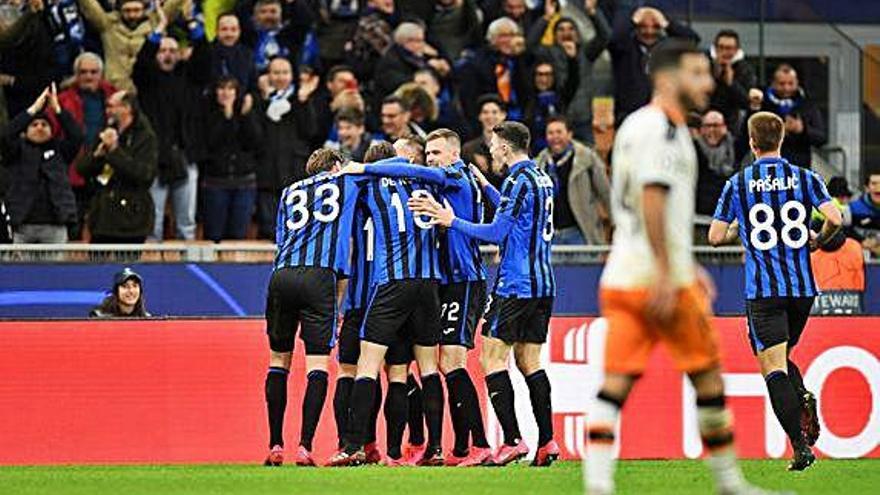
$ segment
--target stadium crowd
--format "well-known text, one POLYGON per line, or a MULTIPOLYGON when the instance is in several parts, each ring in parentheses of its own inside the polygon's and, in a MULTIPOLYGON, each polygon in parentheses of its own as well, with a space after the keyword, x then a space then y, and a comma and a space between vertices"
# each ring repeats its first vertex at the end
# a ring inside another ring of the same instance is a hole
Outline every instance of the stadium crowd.
MULTIPOLYGON (((464 136, 463 156, 498 186, 506 172, 491 160, 487 144, 492 126, 506 119, 525 122, 535 138, 532 153, 554 180, 560 207, 553 214, 559 244, 606 244, 610 237, 608 153, 613 126, 650 99, 650 82, 645 68, 653 47, 664 37, 700 38, 692 29, 651 6, 628 10, 612 0, 166 0, 162 3, 134 0, 10 0, 0 7, 0 116, 3 137, 0 198, 7 242, 65 242, 69 239, 103 243, 206 239, 273 239, 278 198, 283 187, 305 176, 304 166, 311 151, 325 145, 359 161, 372 141, 410 139, 418 163, 419 140, 434 128, 449 127, 464 136), (594 107, 595 96, 613 96, 614 110, 607 125, 594 107), (593 72, 606 50, 610 58, 610 79, 593 72)), ((822 115, 803 87, 794 66, 781 64, 765 84, 746 60, 736 31, 723 30, 707 43, 716 85, 709 112, 690 118, 699 158, 698 213, 710 216, 725 181, 750 158, 743 125, 750 113, 766 109, 784 117, 787 134, 782 154, 794 163, 810 168, 811 148, 828 140, 822 115)), ((880 176, 869 177, 865 196, 857 201, 858 228, 880 224, 880 176)))

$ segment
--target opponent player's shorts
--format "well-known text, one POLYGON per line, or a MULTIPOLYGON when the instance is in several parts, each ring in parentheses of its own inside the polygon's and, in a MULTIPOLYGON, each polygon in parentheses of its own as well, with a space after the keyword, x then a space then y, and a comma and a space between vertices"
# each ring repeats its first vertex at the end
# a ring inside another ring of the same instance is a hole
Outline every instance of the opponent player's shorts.
POLYGON ((638 375, 644 371, 654 346, 661 341, 665 344, 679 370, 686 373, 701 372, 717 366, 720 362, 717 334, 711 324, 711 308, 708 298, 697 286, 679 289, 677 304, 671 321, 664 328, 646 318, 648 289, 620 289, 600 288, 601 315, 607 320, 608 327, 605 352, 605 371, 619 374, 638 375))
POLYGON ((465 346, 471 350, 474 346, 474 340, 479 322, 485 308, 486 286, 485 281, 472 281, 453 283, 439 286, 439 294, 441 306, 441 314, 440 318, 442 332, 440 344, 444 346, 453 345, 465 346))
POLYGON ((753 352, 756 354, 766 349, 782 343, 787 343, 789 350, 798 343, 807 322, 814 301, 813 297, 792 298, 778 297, 746 300, 746 308, 749 338, 753 352))
POLYGON ((343 322, 339 331, 337 348, 338 350, 337 359, 339 363, 345 364, 356 365, 360 355, 360 329, 362 325, 364 316, 364 308, 350 309, 346 311, 343 318, 343 322))
POLYGON ((438 294, 438 281, 431 279, 409 279, 389 282, 372 288, 360 333, 361 340, 388 347, 385 360, 388 365, 406 364, 413 360, 412 345, 429 347, 438 345, 440 338, 440 304, 438 294))
POLYGON ((550 318, 552 313, 553 297, 535 298, 511 298, 491 295, 482 329, 482 335, 499 339, 510 345, 516 343, 532 343, 541 344, 545 343, 548 335, 550 318))
POLYGON ((294 340, 298 325, 300 329, 300 339, 304 342, 306 354, 313 355, 327 355, 335 344, 336 316, 336 273, 330 269, 313 267, 286 267, 274 271, 270 280, 265 311, 270 348, 276 352, 291 352, 294 347, 294 340))

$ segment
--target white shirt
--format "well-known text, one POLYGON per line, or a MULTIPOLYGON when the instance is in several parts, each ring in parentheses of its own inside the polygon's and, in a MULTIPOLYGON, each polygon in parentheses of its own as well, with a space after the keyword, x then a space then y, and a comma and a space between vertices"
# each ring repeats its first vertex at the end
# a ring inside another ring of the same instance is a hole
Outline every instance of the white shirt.
POLYGON ((623 289, 648 288, 656 278, 657 265, 645 229, 642 208, 642 192, 645 184, 658 184, 668 187, 665 217, 667 253, 669 257, 671 281, 678 287, 691 285, 696 277, 692 251, 693 245, 693 218, 695 210, 695 192, 697 176, 697 161, 692 139, 685 125, 674 126, 660 108, 654 105, 648 105, 630 115, 624 122, 617 133, 613 150, 612 179, 612 212, 616 227, 612 244, 612 249, 600 282, 603 287, 623 289))

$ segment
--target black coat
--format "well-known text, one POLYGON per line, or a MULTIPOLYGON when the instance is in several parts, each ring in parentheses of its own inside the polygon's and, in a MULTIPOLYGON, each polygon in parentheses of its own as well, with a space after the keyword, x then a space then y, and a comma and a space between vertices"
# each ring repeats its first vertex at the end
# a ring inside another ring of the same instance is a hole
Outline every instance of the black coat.
MULTIPOLYGON (((650 78, 647 72, 647 64, 650 57, 650 49, 641 44, 636 38, 631 15, 618 15, 615 19, 613 34, 608 46, 611 57, 614 80, 614 101, 615 125, 619 126, 628 115, 650 101, 652 90, 650 78)), ((690 39, 698 44, 700 39, 698 34, 690 28, 677 22, 671 20, 666 30, 668 36, 690 39)))
POLYGON ((97 158, 93 152, 76 163, 77 172, 87 179, 99 179, 107 164, 113 173, 103 186, 100 179, 95 181, 99 188, 93 199, 87 214, 88 222, 92 235, 115 237, 144 237, 153 231, 155 212, 149 189, 156 175, 158 152, 158 144, 156 136, 148 120, 142 115, 137 115, 131 125, 120 134, 117 149, 97 158))
MULTIPOLYGON (((465 116, 468 120, 473 129, 481 129, 477 119, 479 112, 478 100, 481 95, 492 93, 498 93, 497 86, 497 79, 495 73, 496 64, 503 59, 502 55, 490 47, 485 47, 474 53, 473 57, 468 59, 456 69, 456 77, 460 91, 460 98, 465 116)), ((524 54, 513 59, 512 87, 518 99, 516 106, 520 111, 524 110, 531 86, 530 79, 530 62, 524 54)), ((512 119, 511 111, 509 107, 508 114, 512 119)))
MULTIPOLYGON (((781 155, 791 163, 807 169, 811 169, 811 147, 822 147, 827 141, 827 130, 824 119, 819 109, 812 100, 808 98, 801 89, 795 97, 796 105, 789 115, 798 116, 802 119, 804 126, 803 132, 799 134, 786 133, 782 144, 781 155)), ((768 96, 770 90, 766 90, 761 110, 772 112, 784 118, 784 113, 768 96)))
POLYGON ((5 201, 11 218, 12 225, 17 226, 27 222, 28 216, 34 208, 42 206, 33 204, 35 199, 48 201, 54 221, 49 223, 60 225, 75 223, 77 218, 77 211, 75 199, 68 176, 68 163, 76 156, 83 139, 82 131, 67 111, 62 111, 58 117, 64 131, 64 139, 54 138, 41 145, 31 143, 22 135, 32 120, 32 116, 26 112, 19 113, 9 124, 4 137, 4 162, 10 173, 10 187, 5 201))
POLYGON ((394 44, 378 62, 375 72, 375 90, 378 104, 386 96, 392 93, 402 84, 411 82, 416 71, 428 67, 426 58, 421 58, 409 52, 399 45, 394 44))
POLYGON ((210 50, 204 38, 192 41, 193 51, 189 61, 179 61, 173 72, 165 72, 160 69, 155 59, 160 45, 149 40, 145 41, 139 53, 133 71, 133 80, 138 90, 138 98, 141 108, 152 124, 159 144, 158 172, 160 180, 167 184, 186 177, 186 166, 190 163, 203 160, 206 154, 203 132, 204 125, 199 114, 202 91, 210 80, 210 50))
POLYGON ((26 12, 8 28, 0 32, 0 72, 14 76, 16 81, 10 86, 3 88, 6 98, 8 115, 13 116, 27 109, 51 81, 54 70, 54 60, 52 50, 52 38, 42 15, 30 12, 26 12))
POLYGON ((255 67, 253 50, 240 43, 230 47, 225 46, 215 41, 211 46, 211 71, 212 81, 216 81, 222 76, 231 76, 236 78, 244 91, 250 92, 256 89, 257 76, 255 67))
POLYGON ((263 99, 253 110, 259 114, 264 137, 263 144, 258 154, 257 175, 258 187, 265 190, 279 191, 291 183, 306 178, 305 164, 312 149, 312 142, 319 132, 316 120, 315 99, 311 98, 304 103, 299 102, 295 92, 287 98, 292 108, 277 122, 273 121, 265 115, 271 101, 263 99))
POLYGON ((232 180, 249 180, 253 182, 257 164, 257 151, 261 149, 263 135, 259 120, 255 110, 243 116, 238 108, 232 118, 226 118, 221 109, 214 105, 205 114, 206 136, 206 142, 208 150, 208 157, 204 163, 203 173, 206 178, 212 178, 232 180))
MULTIPOLYGON (((757 78, 754 70, 747 61, 740 59, 732 64, 734 75, 732 84, 727 86, 721 77, 715 77, 715 88, 710 100, 709 108, 716 109, 722 113, 729 129, 739 132, 740 124, 740 117, 747 111, 749 104, 748 93, 751 88, 757 87, 757 78)), ((716 69, 716 64, 713 59, 713 75, 716 69)))

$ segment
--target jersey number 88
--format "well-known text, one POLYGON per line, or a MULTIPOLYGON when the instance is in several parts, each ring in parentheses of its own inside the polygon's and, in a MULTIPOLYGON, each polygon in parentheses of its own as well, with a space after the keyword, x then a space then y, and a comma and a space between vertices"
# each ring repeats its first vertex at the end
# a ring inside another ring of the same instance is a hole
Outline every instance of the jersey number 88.
POLYGON ((809 233, 805 223, 807 215, 806 209, 803 204, 797 201, 788 201, 782 205, 779 211, 783 227, 778 232, 774 228, 775 212, 772 207, 764 203, 757 203, 749 211, 749 222, 751 226, 750 242, 753 247, 759 250, 764 251, 776 248, 780 239, 788 247, 794 249, 802 248, 808 242, 809 233), (797 236, 792 234, 797 231, 797 236), (762 236, 762 232, 767 234, 762 236))

